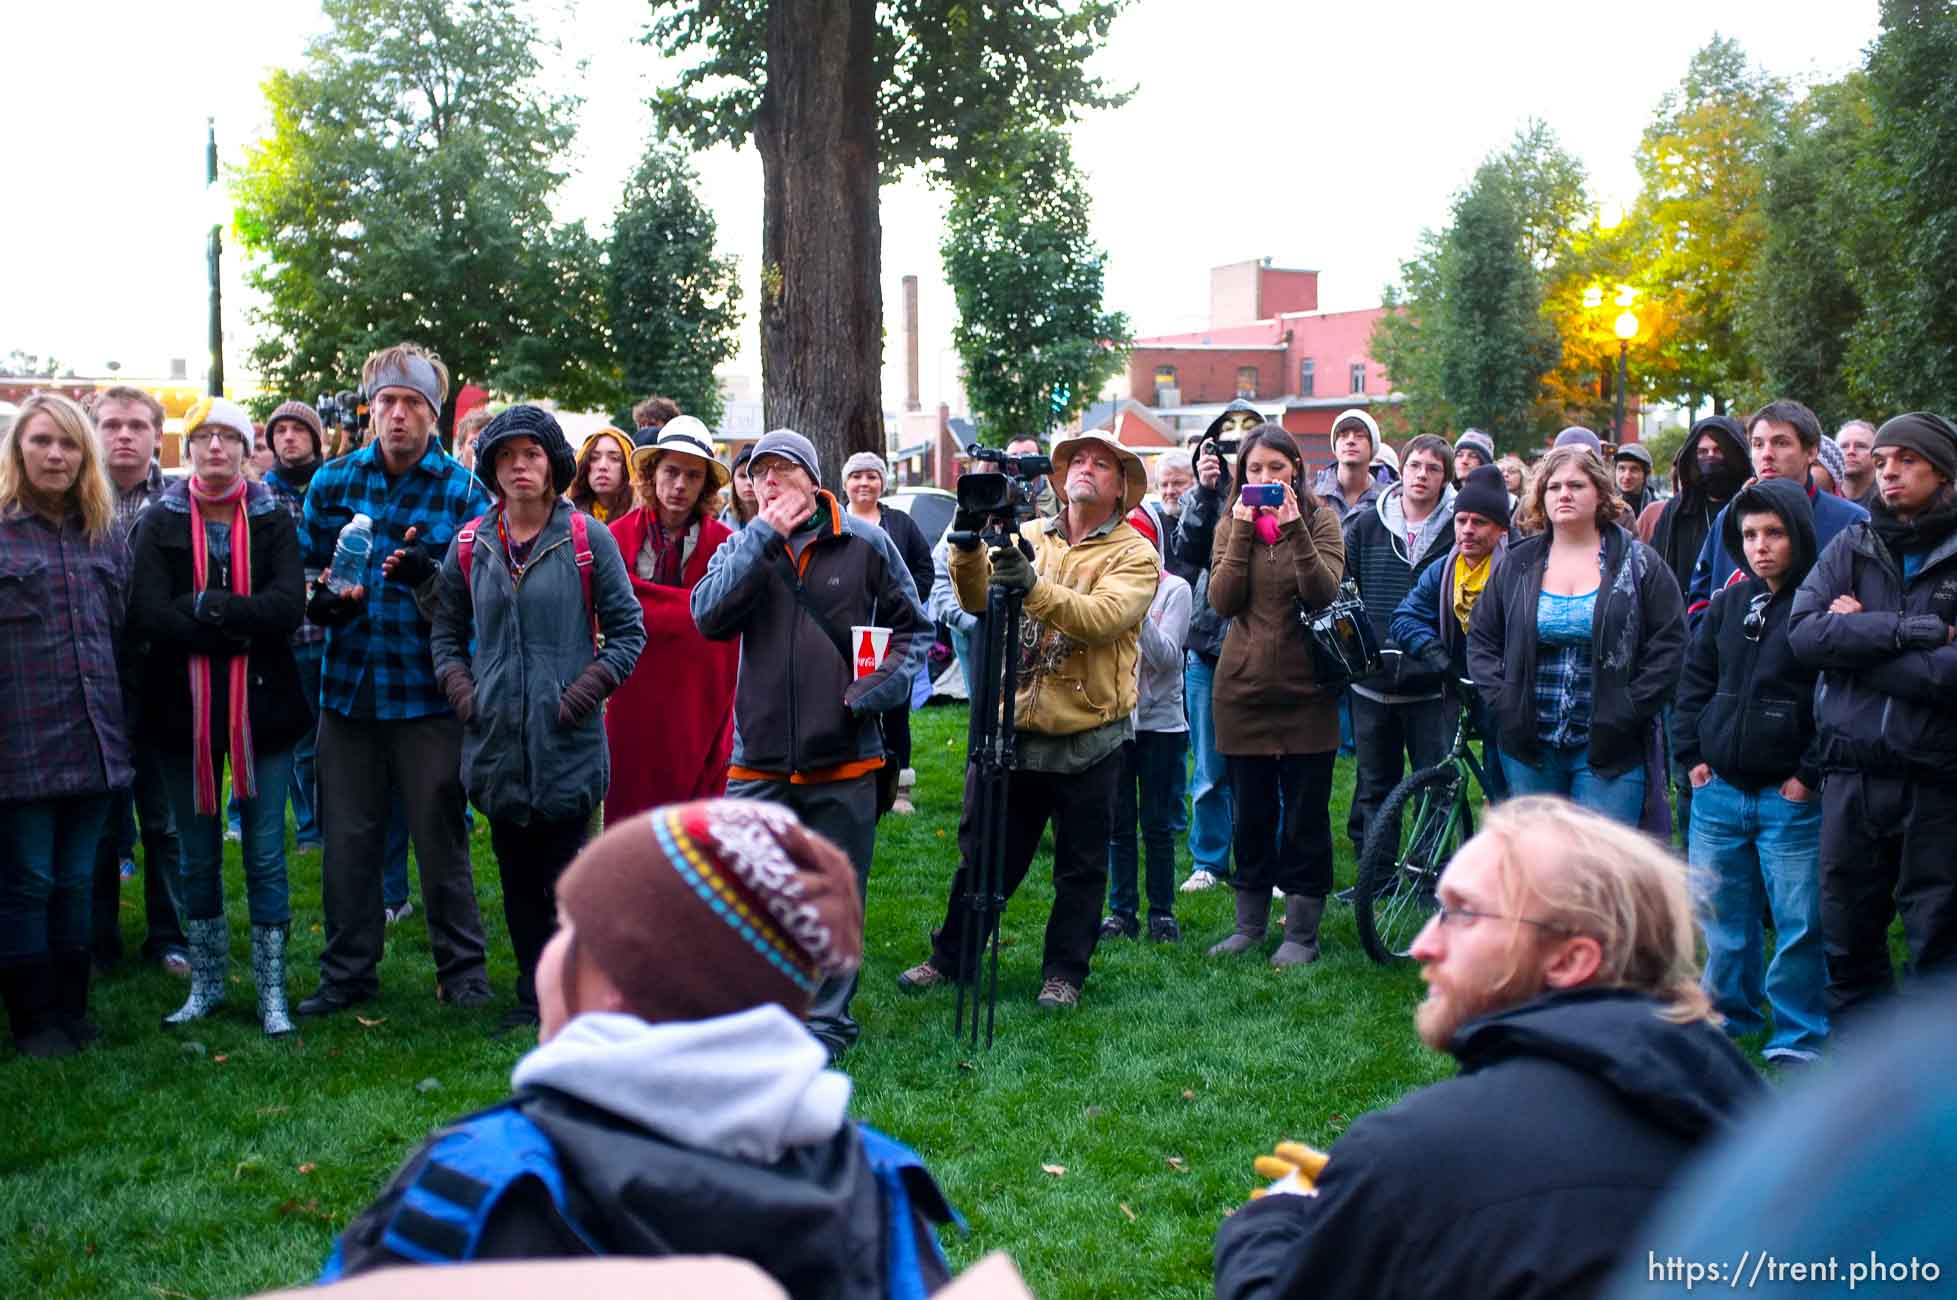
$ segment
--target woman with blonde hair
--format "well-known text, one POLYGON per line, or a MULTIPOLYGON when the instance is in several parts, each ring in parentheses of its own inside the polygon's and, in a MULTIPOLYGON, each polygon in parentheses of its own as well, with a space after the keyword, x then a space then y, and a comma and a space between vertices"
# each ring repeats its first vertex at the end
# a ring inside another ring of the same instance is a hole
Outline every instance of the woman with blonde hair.
POLYGON ((578 456, 576 473, 567 495, 574 506, 602 523, 611 523, 621 518, 637 504, 635 491, 631 478, 631 462, 634 449, 632 439, 622 431, 606 425, 586 437, 578 456))
POLYGON ((1643 819, 1656 726, 1680 676, 1686 638, 1681 593, 1668 565, 1619 523, 1619 498, 1602 459, 1582 446, 1552 448, 1538 468, 1530 497, 1531 512, 1545 520, 1546 531, 1513 543, 1472 613, 1467 656, 1471 675, 1499 734, 1503 770, 1515 795, 1557 794, 1635 827, 1643 819))
POLYGON ((113 495, 87 415, 67 397, 39 392, 27 398, 0 444, 0 708, 0 987, 17 1051, 32 1057, 67 1056, 101 1035, 86 1016, 91 966, 91 888, 94 862, 113 793, 133 781, 116 652, 122 638, 128 574, 127 549, 113 530, 113 495))

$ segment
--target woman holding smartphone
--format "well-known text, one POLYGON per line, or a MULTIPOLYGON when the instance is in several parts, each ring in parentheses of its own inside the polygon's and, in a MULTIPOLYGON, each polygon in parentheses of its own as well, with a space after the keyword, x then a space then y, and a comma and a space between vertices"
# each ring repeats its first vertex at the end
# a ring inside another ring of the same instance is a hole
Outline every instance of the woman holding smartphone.
POLYGON ((1213 540, 1207 599, 1218 614, 1230 620, 1212 694, 1217 748, 1227 759, 1235 799, 1236 931, 1209 950, 1212 956, 1241 954, 1264 941, 1273 886, 1285 896, 1284 938, 1270 963, 1277 969, 1317 960, 1319 923, 1333 882, 1329 801, 1339 733, 1336 692, 1323 689, 1314 679, 1312 657, 1298 608, 1321 609, 1335 598, 1345 558, 1337 513, 1318 501, 1307 486, 1301 455, 1289 432, 1266 423, 1253 429, 1240 445, 1238 467, 1243 486, 1213 540))

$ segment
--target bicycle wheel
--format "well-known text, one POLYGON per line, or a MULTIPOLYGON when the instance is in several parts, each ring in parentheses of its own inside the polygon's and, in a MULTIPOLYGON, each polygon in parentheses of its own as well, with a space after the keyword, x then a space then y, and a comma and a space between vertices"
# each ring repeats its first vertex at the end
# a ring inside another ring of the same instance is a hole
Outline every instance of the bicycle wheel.
POLYGON ((1355 917, 1362 946, 1374 961, 1387 965, 1403 959, 1438 904, 1435 892, 1440 874, 1456 851, 1473 833, 1473 816, 1462 787, 1467 777, 1463 766, 1451 760, 1408 777, 1388 795, 1374 821, 1360 863, 1354 898, 1355 917), (1397 821, 1399 835, 1389 833, 1397 821))

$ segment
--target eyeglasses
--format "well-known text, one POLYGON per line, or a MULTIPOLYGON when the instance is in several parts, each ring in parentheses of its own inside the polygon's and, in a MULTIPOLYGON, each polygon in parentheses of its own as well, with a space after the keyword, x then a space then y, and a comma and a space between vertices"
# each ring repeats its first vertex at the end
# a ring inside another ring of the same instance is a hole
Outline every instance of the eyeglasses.
POLYGON ((1534 926, 1556 934, 1567 935, 1576 934, 1574 930, 1538 919, 1483 912, 1460 906, 1450 906, 1438 903, 1434 916, 1438 925, 1445 927, 1452 925, 1461 929, 1469 928, 1476 920, 1507 920, 1534 926))
POLYGON ((1767 606, 1771 603, 1774 593, 1768 591, 1756 594, 1751 600, 1747 611, 1742 620, 1742 631, 1748 642, 1759 643, 1765 630, 1767 606))
POLYGON ((240 448, 244 445, 244 438, 233 430, 214 428, 197 430, 184 435, 186 445, 204 445, 220 439, 240 448))

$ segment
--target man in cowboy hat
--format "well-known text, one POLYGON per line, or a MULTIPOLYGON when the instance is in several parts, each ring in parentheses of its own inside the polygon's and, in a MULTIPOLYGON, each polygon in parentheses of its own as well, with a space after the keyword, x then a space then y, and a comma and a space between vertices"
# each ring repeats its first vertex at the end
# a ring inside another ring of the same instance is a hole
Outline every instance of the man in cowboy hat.
MULTIPOLYGON (((1107 881, 1113 793, 1121 771, 1122 745, 1133 738, 1137 687, 1139 627, 1154 597, 1160 568, 1156 547, 1124 520, 1148 490, 1146 472, 1140 458, 1104 430, 1062 438, 1052 450, 1054 484, 1066 504, 1055 518, 1022 525, 1033 559, 1010 546, 986 552, 975 541, 953 550, 948 567, 963 609, 982 612, 989 584, 1023 596, 1020 674, 1015 709, 1017 744, 1009 786, 1003 888, 1008 898, 1023 880, 1049 821, 1055 833, 1055 900, 1046 931, 1039 1005, 1053 1009, 1077 1004, 1096 942, 1107 881)), ((962 866, 952 882, 944 925, 933 937, 931 956, 899 977, 901 986, 917 990, 947 982, 966 969, 967 954, 960 951, 970 866, 978 847, 970 794, 973 770, 968 767, 968 795, 959 833, 962 866)))

